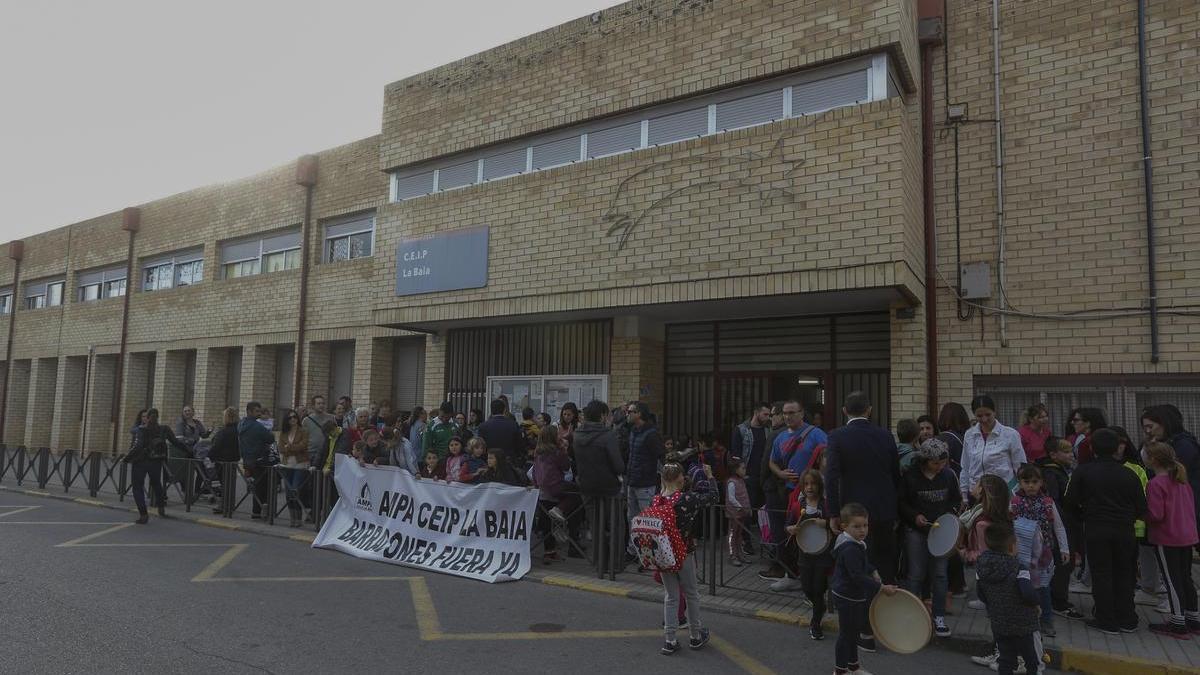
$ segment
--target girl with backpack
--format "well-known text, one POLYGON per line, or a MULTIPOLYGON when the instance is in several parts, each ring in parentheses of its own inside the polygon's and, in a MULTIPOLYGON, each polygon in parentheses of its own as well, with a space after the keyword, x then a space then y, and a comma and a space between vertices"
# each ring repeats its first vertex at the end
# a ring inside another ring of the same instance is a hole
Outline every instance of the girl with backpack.
POLYGON ((153 408, 146 411, 143 424, 135 429, 133 447, 123 460, 131 465, 132 490, 139 514, 136 524, 146 524, 148 520, 148 511, 145 496, 145 478, 149 477, 152 494, 159 516, 165 517, 165 494, 161 480, 163 463, 167 456, 167 444, 172 445, 178 449, 186 452, 186 447, 176 437, 170 428, 159 424, 159 411, 153 408))
MULTIPOLYGON (((700 602, 694 557, 695 543, 689 535, 702 510, 716 502, 715 491, 689 491, 683 466, 677 462, 667 461, 660 470, 661 488, 660 494, 655 496, 647 512, 666 511, 663 526, 664 532, 670 536, 675 555, 682 555, 682 561, 675 559, 675 569, 659 569, 665 590, 663 615, 665 624, 662 654, 671 655, 680 650, 676 635, 679 623, 677 614, 681 595, 687 599, 686 615, 690 631, 689 648, 702 649, 709 640, 709 631, 701 625, 700 602)), ((703 465, 708 480, 713 481, 711 470, 707 465, 703 465)))

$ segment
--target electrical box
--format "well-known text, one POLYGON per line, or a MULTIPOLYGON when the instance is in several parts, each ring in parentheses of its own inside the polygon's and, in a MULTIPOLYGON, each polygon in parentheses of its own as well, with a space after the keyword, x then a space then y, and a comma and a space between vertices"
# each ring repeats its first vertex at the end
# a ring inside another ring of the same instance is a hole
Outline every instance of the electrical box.
POLYGON ((966 120, 968 116, 968 107, 966 103, 957 103, 953 104, 949 104, 947 108, 947 118, 953 122, 961 122, 966 120))
POLYGON ((964 299, 987 299, 991 297, 991 265, 985 262, 962 264, 960 278, 961 294, 964 299))

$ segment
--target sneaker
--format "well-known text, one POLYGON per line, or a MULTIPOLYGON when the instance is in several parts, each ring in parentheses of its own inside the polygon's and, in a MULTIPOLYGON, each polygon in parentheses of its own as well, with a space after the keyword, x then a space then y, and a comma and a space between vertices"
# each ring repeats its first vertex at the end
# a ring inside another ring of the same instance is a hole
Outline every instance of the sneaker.
POLYGON ((1180 640, 1190 640, 1190 632, 1186 625, 1182 625, 1167 623, 1152 623, 1148 625, 1149 632, 1180 640))
POLYGON ((999 656, 998 651, 994 651, 986 656, 974 656, 970 657, 971 662, 979 666, 990 667, 997 663, 999 656))
POLYGON ((689 647, 694 650, 702 649, 709 641, 709 629, 701 627, 699 635, 693 635, 689 640, 689 647))
POLYGON ((1158 605, 1160 601, 1156 595, 1139 589, 1135 592, 1134 604, 1153 606, 1158 605))
POLYGON ((734 567, 740 567, 744 564, 741 560, 735 557, 731 557, 729 560, 730 565, 734 567))
POLYGON ((963 590, 964 591, 951 592, 950 597, 954 599, 964 599, 968 597, 967 591, 963 590))
POLYGON ((1091 594, 1091 587, 1078 580, 1072 580, 1069 585, 1069 593, 1091 594))
POLYGON ((1155 611, 1162 614, 1170 614, 1171 612, 1169 601, 1164 601, 1155 607, 1155 611))
POLYGON ((968 601, 967 606, 969 609, 976 610, 986 610, 986 605, 981 600, 976 599, 968 601))
POLYGON ((1087 627, 1095 629, 1106 634, 1115 636, 1120 634, 1120 630, 1114 627, 1105 625, 1094 619, 1089 619, 1084 622, 1087 627))
POLYGON ((811 624, 809 630, 809 635, 812 640, 816 641, 820 641, 824 639, 823 629, 820 624, 811 624))
POLYGON ((1073 607, 1069 607, 1061 610, 1056 609, 1053 613, 1062 617, 1074 620, 1081 620, 1086 618, 1085 615, 1080 612, 1073 607))
POLYGON ((678 641, 665 641, 660 651, 661 654, 670 656, 674 654, 680 649, 678 641))
POLYGON ((786 576, 769 585, 771 590, 777 592, 784 592, 802 589, 803 585, 799 579, 790 576, 786 576))
POLYGON ((758 572, 758 576, 761 580, 768 581, 775 581, 781 579, 786 576, 784 569, 777 563, 773 563, 768 569, 758 572))
MULTIPOLYGON (((857 641, 858 647, 860 650, 871 653, 875 653, 877 651, 875 639, 873 636, 865 636, 860 634, 857 641)), ((861 669, 857 672, 862 672, 861 669)))
MULTIPOLYGON (((1017 657, 1017 664, 1013 671, 1014 675, 1025 675, 1027 671, 1024 665, 1023 657, 1017 657)), ((989 666, 990 670, 998 672, 998 654, 997 656, 997 660, 992 662, 989 666)))
POLYGON ((940 616, 938 617, 934 617, 934 629, 935 633, 938 637, 947 638, 951 636, 951 631, 946 624, 945 618, 940 616))
POLYGON ((871 673, 860 666, 858 669, 850 672, 856 675, 871 675, 871 673))

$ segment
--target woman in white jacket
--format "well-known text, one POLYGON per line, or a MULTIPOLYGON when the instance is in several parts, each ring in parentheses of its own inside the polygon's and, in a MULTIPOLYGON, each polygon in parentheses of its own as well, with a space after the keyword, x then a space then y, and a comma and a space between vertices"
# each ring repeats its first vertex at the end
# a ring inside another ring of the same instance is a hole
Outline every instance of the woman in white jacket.
POLYGON ((971 406, 977 422, 966 433, 963 440, 962 469, 959 477, 960 489, 965 505, 983 474, 996 475, 1011 485, 1020 467, 1027 461, 1019 433, 1016 429, 1004 425, 996 419, 994 401, 988 396, 982 395, 972 399, 971 406))

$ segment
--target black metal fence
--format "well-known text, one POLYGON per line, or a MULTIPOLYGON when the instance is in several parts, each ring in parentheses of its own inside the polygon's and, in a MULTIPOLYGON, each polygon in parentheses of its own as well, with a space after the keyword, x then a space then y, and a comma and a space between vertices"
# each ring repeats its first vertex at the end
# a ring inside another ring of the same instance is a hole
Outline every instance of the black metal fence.
MULTIPOLYGON (((314 468, 300 469, 279 465, 247 473, 239 462, 219 462, 174 456, 161 462, 161 480, 168 505, 181 505, 186 512, 207 508, 222 518, 257 519, 274 526, 291 526, 297 509, 302 516, 297 527, 317 531, 325 523, 338 497, 332 475, 314 468), (281 518, 290 508, 293 518, 281 518)), ((550 501, 538 501, 531 539, 531 552, 541 551, 543 558, 576 559, 599 577, 616 580, 619 575, 637 572, 637 563, 628 551, 628 523, 630 516, 625 496, 598 497, 571 495, 564 509, 550 501)), ((9 447, 0 443, 0 482, 77 494, 85 492, 92 498, 110 497, 124 502, 132 490, 130 465, 123 454, 42 448, 9 447)), ((761 538, 756 520, 738 521, 727 518, 722 506, 715 505, 703 511, 693 532, 698 579, 711 595, 727 592, 771 593, 769 585, 757 576, 759 571, 778 561, 778 547, 761 538), (730 530, 737 532, 736 549, 731 549, 730 530)))

